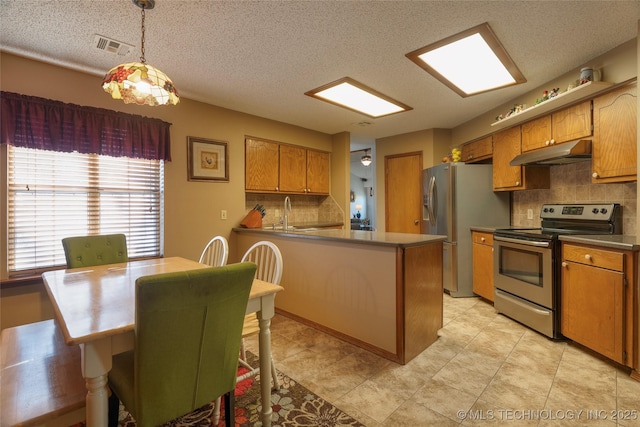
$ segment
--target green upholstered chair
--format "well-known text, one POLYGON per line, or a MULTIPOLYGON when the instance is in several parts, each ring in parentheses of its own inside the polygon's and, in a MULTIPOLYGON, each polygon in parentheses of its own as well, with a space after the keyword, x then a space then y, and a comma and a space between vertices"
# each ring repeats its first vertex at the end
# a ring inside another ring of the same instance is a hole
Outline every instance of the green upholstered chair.
POLYGON ((67 268, 74 268, 119 263, 128 261, 128 256, 126 238, 125 234, 111 234, 109 235, 79 236, 66 238, 62 239, 62 243, 65 253, 67 268))
POLYGON ((226 426, 235 426, 233 396, 236 383, 239 350, 245 312, 256 268, 254 263, 247 262, 174 273, 166 273, 138 278, 136 282, 135 350, 114 356, 112 369, 109 374, 109 385, 141 427, 157 426, 189 413, 221 396, 225 396, 226 426))

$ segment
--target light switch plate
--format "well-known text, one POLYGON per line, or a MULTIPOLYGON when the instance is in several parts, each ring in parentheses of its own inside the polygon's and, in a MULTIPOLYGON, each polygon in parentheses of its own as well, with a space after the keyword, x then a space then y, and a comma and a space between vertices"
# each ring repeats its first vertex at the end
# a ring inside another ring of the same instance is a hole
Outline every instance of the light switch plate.
POLYGON ((220 219, 222 220, 226 220, 227 218, 227 210, 221 210, 220 213, 220 219))
POLYGON ((528 209, 527 212, 527 218, 529 219, 533 219, 533 209, 528 209))

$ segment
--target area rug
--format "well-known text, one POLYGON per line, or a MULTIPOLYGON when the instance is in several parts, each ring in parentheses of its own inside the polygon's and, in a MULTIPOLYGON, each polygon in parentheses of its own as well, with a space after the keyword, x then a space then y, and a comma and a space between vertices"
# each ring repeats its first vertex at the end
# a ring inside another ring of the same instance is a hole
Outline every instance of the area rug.
MULTIPOLYGON (((272 406, 272 427, 292 427, 296 426, 305 427, 337 427, 341 426, 364 427, 361 423, 301 385, 296 381, 278 371, 278 377, 280 384, 280 390, 273 390, 271 402, 272 406)), ((259 380, 255 376, 237 384, 235 392, 235 421, 236 427, 261 427, 261 405, 259 380)), ((199 427, 212 426, 214 414, 213 402, 164 426, 176 427, 199 427)), ((121 404, 119 423, 119 427, 136 427, 135 421, 121 404)), ((251 366, 256 366, 257 360, 256 356, 248 352, 247 357, 251 366)), ((224 408, 221 408, 219 427, 224 427, 224 408)), ((239 374, 246 372, 246 368, 240 367, 239 374)))

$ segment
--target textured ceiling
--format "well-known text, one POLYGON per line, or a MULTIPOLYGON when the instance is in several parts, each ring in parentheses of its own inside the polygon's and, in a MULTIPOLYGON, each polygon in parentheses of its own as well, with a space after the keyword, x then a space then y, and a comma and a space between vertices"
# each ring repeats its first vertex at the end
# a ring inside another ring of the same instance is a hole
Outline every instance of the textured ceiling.
MULTIPOLYGON (((181 96, 331 134, 349 130, 356 142, 431 128, 452 128, 525 93, 637 36, 640 5, 638 1, 252 1, 157 0, 155 8, 147 12, 145 54, 147 61, 165 72, 172 78, 181 96), (525 84, 467 98, 460 97, 406 58, 405 53, 487 21, 527 79, 525 84), (347 75, 412 107, 410 112, 374 119, 305 96, 304 92, 347 75)), ((102 77, 107 70, 119 63, 137 61, 140 55, 140 9, 129 0, 1 0, 0 48, 5 51, 68 67, 77 67, 102 77), (98 49, 94 45, 95 33, 136 46, 125 58, 98 49)))

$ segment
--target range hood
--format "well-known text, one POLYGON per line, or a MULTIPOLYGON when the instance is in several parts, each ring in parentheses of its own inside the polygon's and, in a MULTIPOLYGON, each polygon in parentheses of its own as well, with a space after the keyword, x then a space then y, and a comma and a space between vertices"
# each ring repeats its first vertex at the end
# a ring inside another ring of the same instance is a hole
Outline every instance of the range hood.
POLYGON ((515 157, 510 163, 511 166, 526 165, 558 165, 572 163, 591 159, 591 140, 577 140, 569 142, 553 145, 523 153, 515 157))

